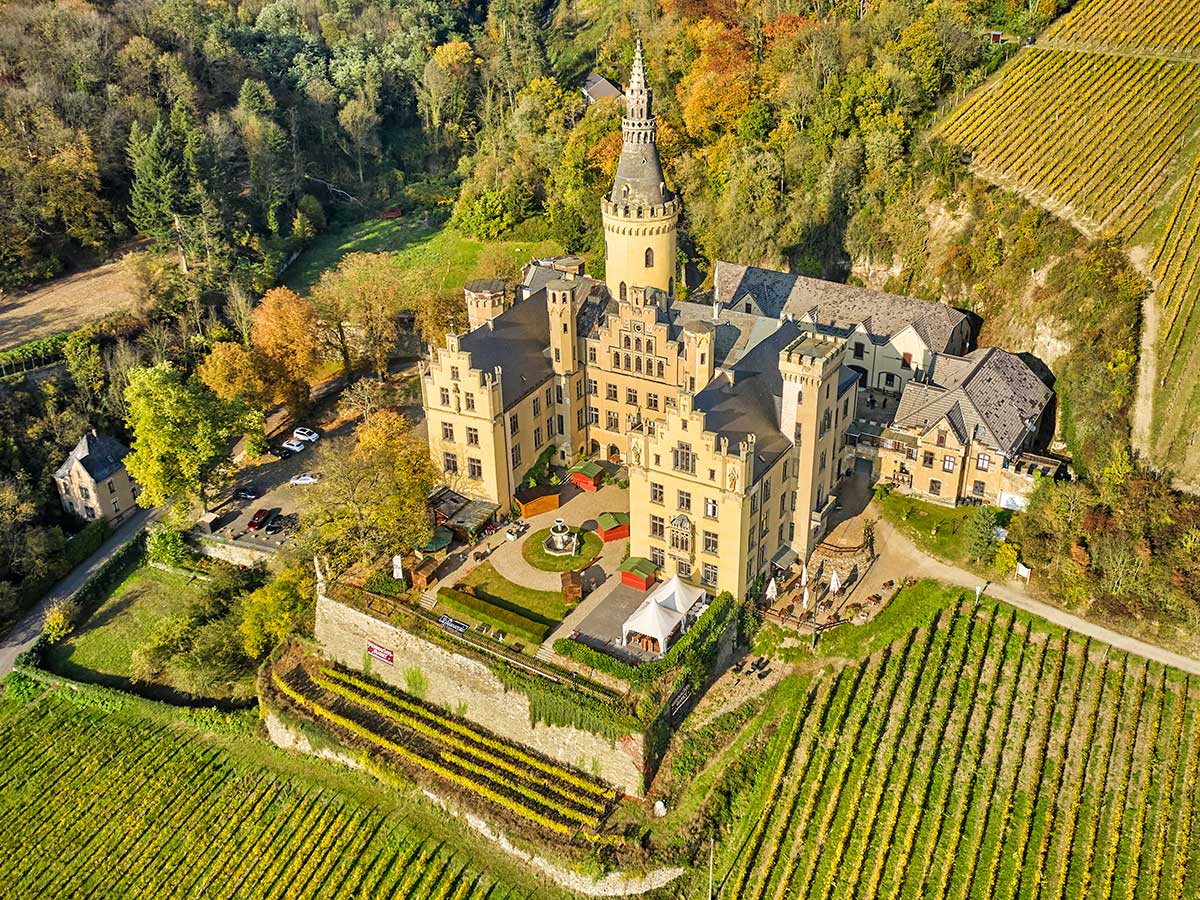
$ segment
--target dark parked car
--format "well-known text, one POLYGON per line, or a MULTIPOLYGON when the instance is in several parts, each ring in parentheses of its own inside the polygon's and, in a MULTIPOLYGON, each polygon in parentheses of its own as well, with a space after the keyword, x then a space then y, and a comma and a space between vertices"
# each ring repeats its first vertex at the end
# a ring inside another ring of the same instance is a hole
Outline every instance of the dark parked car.
POLYGON ((283 517, 281 512, 275 511, 270 517, 265 526, 264 530, 267 535, 275 535, 280 533, 283 529, 283 517))
POLYGON ((253 515, 247 525, 247 530, 252 531, 256 531, 263 527, 267 520, 271 516, 271 511, 267 509, 259 509, 253 515))
POLYGON ((267 452, 271 455, 279 459, 286 459, 293 455, 293 451, 285 447, 269 447, 267 452))
POLYGON ((232 493, 233 498, 239 500, 244 500, 249 501, 258 499, 261 495, 257 490, 252 487, 237 487, 232 493))

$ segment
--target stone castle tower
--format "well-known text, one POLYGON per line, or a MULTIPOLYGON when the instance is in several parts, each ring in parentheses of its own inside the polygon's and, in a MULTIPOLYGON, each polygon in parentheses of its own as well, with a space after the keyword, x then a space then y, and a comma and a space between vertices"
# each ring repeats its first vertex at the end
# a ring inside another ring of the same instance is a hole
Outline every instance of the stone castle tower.
POLYGON ((636 42, 634 61, 626 94, 627 111, 622 121, 623 147, 610 194, 601 201, 606 249, 605 280, 612 295, 623 300, 628 298, 631 287, 654 287, 674 294, 679 201, 666 186, 656 143, 656 123, 652 110, 652 96, 645 77, 641 37, 636 42))

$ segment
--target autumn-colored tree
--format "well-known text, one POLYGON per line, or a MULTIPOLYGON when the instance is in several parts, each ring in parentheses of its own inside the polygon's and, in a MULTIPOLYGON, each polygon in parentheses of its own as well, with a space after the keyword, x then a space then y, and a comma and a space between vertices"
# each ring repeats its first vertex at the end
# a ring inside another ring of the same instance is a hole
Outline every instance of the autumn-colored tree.
POLYGON ((434 483, 435 473, 426 442, 413 434, 407 418, 391 410, 379 410, 357 428, 355 444, 348 447, 333 444, 322 449, 321 481, 308 492, 302 513, 312 550, 326 558, 334 575, 353 564, 399 553, 427 542, 431 533, 425 501, 434 483))
POLYGON ((311 376, 319 362, 319 334, 317 313, 314 306, 287 288, 274 288, 266 293, 253 314, 251 340, 253 348, 267 363, 266 377, 271 380, 276 397, 283 400, 294 413, 300 411, 308 401, 311 376))
POLYGON ((201 381, 221 399, 227 401, 239 399, 256 408, 265 410, 273 400, 274 389, 268 379, 270 364, 258 354, 237 342, 223 341, 214 344, 207 357, 197 368, 197 373, 201 381))

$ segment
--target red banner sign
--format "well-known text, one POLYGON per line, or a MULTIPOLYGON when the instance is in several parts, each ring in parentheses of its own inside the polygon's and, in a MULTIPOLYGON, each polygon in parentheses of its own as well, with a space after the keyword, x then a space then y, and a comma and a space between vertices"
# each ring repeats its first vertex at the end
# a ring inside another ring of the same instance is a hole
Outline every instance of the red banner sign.
POLYGON ((390 649, 382 646, 369 639, 367 642, 367 653, 372 657, 390 665, 394 665, 394 652, 390 649))

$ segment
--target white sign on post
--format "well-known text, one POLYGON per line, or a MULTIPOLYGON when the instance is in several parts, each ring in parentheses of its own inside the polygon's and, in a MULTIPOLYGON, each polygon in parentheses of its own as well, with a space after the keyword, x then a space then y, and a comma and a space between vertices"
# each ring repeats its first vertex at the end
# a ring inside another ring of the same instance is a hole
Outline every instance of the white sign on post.
POLYGON ((393 579, 399 581, 404 580, 403 565, 403 557, 399 555, 395 555, 393 558, 393 579))

